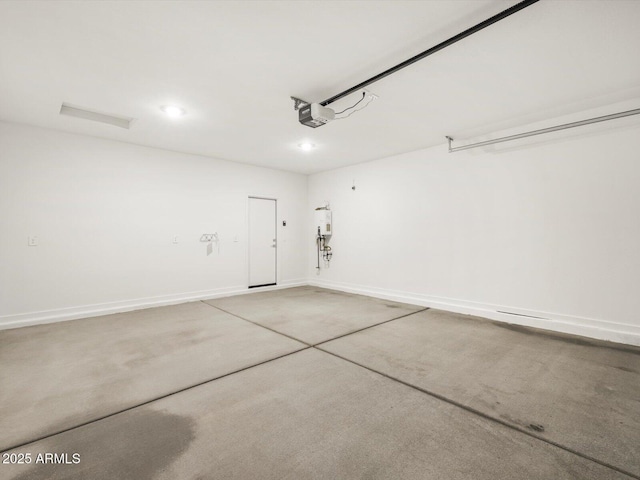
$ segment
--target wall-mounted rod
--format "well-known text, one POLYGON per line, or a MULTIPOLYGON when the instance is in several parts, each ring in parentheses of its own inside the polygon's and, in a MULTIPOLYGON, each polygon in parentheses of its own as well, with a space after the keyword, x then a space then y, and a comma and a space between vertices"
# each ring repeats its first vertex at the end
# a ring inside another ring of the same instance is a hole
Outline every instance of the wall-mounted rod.
POLYGON ((363 82, 325 100, 319 103, 324 106, 334 102, 375 82, 412 64, 457 42, 499 21, 539 1, 540 0, 525 0, 476 25, 407 60, 376 75, 363 82))
POLYGON ((495 144, 518 139, 567 129, 605 121, 640 114, 640 108, 593 118, 554 126, 546 128, 522 133, 503 137, 471 144, 455 147, 452 146, 453 137, 446 136, 449 146, 449 153, 484 146, 495 144))

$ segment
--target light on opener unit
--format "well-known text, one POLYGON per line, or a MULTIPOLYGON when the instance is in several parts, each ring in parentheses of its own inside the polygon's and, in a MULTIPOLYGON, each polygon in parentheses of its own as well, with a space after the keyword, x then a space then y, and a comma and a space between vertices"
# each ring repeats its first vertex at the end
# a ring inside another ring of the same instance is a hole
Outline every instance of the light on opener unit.
POLYGON ((304 151, 310 151, 316 148, 316 145, 311 143, 302 143, 298 145, 299 148, 304 151))
POLYGON ((177 106, 171 105, 166 105, 161 107, 161 110, 170 117, 173 118, 178 118, 184 115, 185 115, 186 111, 182 108, 177 106))

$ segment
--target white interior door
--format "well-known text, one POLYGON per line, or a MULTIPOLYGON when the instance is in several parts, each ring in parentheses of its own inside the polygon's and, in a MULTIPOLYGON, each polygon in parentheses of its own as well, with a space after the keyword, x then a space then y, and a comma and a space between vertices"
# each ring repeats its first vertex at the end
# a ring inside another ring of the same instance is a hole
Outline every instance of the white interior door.
POLYGON ((276 200, 263 198, 249 197, 249 288, 276 284, 277 239, 276 234, 276 200))

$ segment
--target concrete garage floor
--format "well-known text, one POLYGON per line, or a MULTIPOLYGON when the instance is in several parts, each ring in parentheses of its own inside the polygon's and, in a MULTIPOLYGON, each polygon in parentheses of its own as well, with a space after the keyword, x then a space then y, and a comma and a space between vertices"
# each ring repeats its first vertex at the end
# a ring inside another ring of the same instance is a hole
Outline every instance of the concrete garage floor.
POLYGON ((387 301, 374 298, 348 294, 332 290, 310 287, 300 287, 273 292, 263 292, 250 295, 242 295, 206 301, 208 304, 242 318, 312 345, 325 341, 383 322, 422 310, 423 307, 387 301))
POLYGON ((640 479, 640 349, 507 325, 469 317, 311 287, 301 287, 0 332, 0 449, 13 453, 80 453, 78 465, 0 465, 0 478, 23 479, 425 479, 640 479))
POLYGON ((200 302, 196 302, 87 319, 0 331, 0 450, 64 430, 146 402, 162 396, 301 349, 305 345, 246 322, 200 302))

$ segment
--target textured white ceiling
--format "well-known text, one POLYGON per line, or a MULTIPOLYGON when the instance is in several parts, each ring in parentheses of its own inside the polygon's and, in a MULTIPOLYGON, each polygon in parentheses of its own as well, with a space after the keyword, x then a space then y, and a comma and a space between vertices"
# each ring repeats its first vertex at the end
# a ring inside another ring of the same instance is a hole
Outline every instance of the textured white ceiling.
MULTIPOLYGON (((344 120, 315 129, 299 125, 290 95, 319 102, 404 60, 517 3, 503 0, 439 1, 127 1, 4 1, 0 2, 0 119, 298 172, 311 173, 444 143, 444 135, 465 138, 634 98, 640 98, 640 27, 640 1, 544 0, 476 34, 369 87, 380 98, 365 109, 344 120), (137 119, 130 130, 58 115, 62 102, 137 119), (165 117, 158 107, 171 102, 183 106, 189 114, 176 122, 165 117), (304 140, 317 144, 317 150, 306 154, 295 147, 304 140)), ((359 93, 331 105, 339 110, 358 100, 359 93)))

